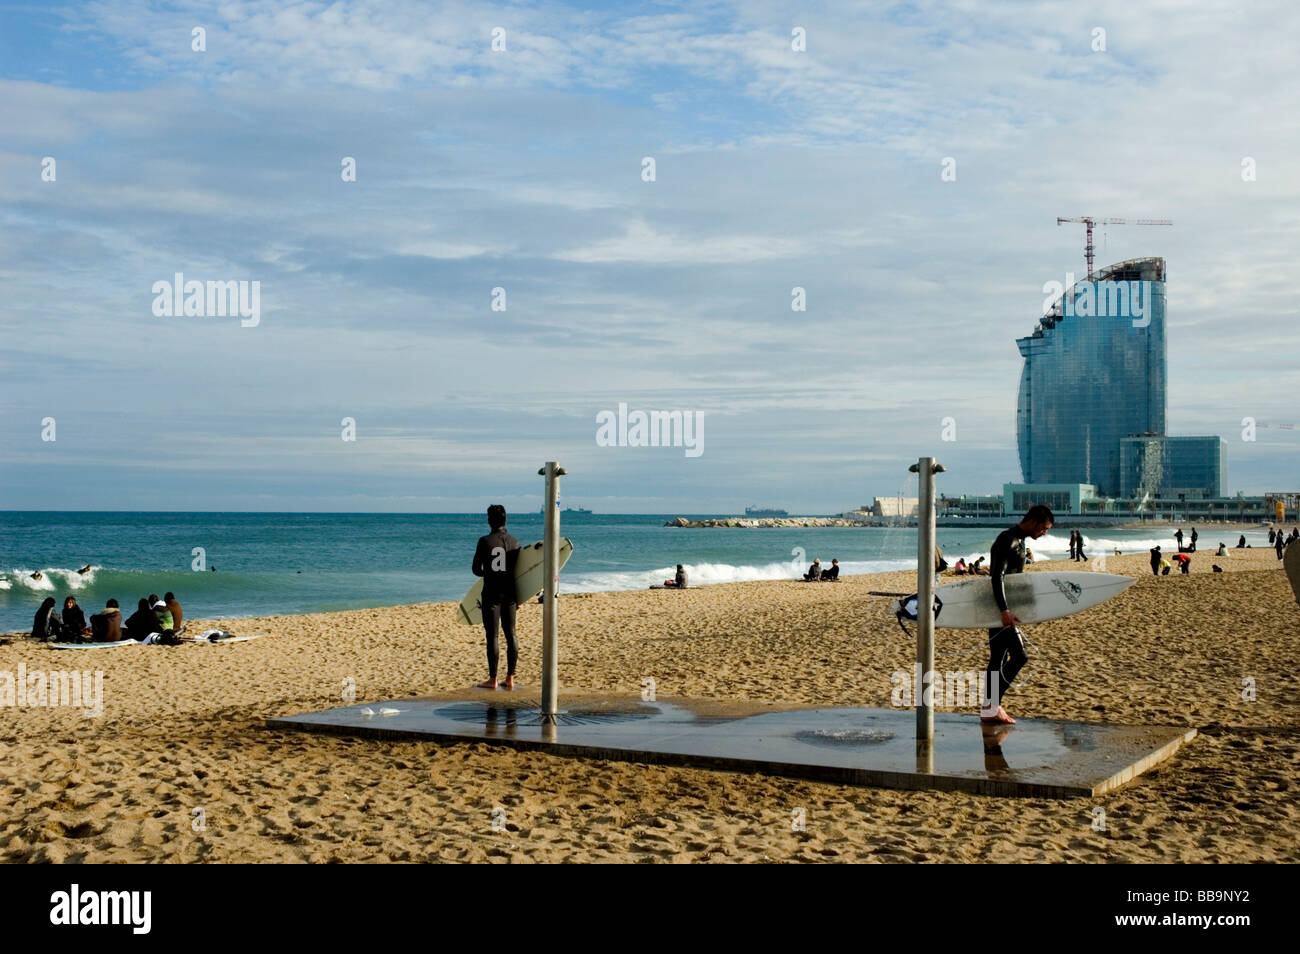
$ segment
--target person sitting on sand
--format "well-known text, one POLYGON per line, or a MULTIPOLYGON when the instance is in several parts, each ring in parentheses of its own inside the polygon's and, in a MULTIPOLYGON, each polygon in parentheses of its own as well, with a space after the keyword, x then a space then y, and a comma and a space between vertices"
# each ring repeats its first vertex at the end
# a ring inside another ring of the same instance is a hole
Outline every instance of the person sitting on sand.
POLYGON ((838 559, 833 557, 831 567, 823 572, 821 576, 821 581, 838 581, 839 571, 838 559))
POLYGON ((1236 548, 1246 548, 1247 545, 1245 536, 1243 534, 1239 536, 1239 540, 1236 548))
POLYGON ((678 589, 687 587, 687 575, 682 564, 677 564, 675 576, 673 580, 665 580, 663 584, 665 588, 676 588, 678 589))
POLYGON ((955 575, 967 575, 968 569, 964 558, 958 558, 958 559, 953 568, 955 575))
POLYGON ((495 504, 486 509, 490 533, 479 538, 472 563, 472 573, 483 578, 481 604, 490 677, 477 687, 497 690, 498 653, 497 634, 498 623, 506 641, 507 655, 507 674, 503 688, 513 690, 518 654, 518 644, 515 634, 516 597, 515 570, 521 550, 519 541, 506 531, 507 514, 503 505, 495 504))
POLYGON ((156 617, 158 626, 158 631, 166 633, 174 631, 174 619, 165 602, 160 599, 153 600, 152 607, 151 607, 156 617))
POLYGON ((75 641, 90 634, 90 629, 87 624, 85 617, 74 596, 65 597, 62 616, 64 636, 75 641))
POLYGON ((1216 556, 1226 556, 1228 555, 1226 547, 1224 543, 1221 541, 1216 552, 1216 556))
POLYGON ((184 616, 182 608, 172 592, 168 591, 163 598, 172 616, 174 625, 173 630, 179 636, 184 630, 183 620, 184 616))
POLYGON ((56 602, 53 597, 46 597, 35 614, 31 638, 41 641, 57 640, 62 634, 62 621, 59 615, 55 610, 56 602))
POLYGON ((110 598, 106 603, 104 610, 91 616, 89 621, 92 629, 92 642, 113 642, 120 641, 123 637, 121 625, 122 621, 118 600, 110 598))
POLYGON ((988 569, 983 565, 986 558, 981 556, 976 559, 974 563, 969 565, 969 575, 988 575, 988 569))
POLYGON ((803 577, 804 581, 816 581, 820 579, 821 575, 821 567, 819 558, 815 558, 808 571, 803 577))
POLYGON ((138 600, 137 609, 131 616, 126 619, 124 626, 126 638, 142 641, 151 634, 160 631, 157 618, 154 611, 144 597, 138 600))

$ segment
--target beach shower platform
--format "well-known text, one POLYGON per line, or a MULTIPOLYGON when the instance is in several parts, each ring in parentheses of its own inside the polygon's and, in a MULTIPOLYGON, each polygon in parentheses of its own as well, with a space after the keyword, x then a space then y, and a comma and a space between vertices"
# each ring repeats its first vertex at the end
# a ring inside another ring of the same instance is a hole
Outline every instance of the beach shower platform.
POLYGON ((1099 796, 1115 789, 1171 756, 1197 732, 1185 727, 1144 727, 1021 718, 1014 726, 985 727, 976 715, 935 712, 933 741, 918 741, 914 710, 835 707, 791 707, 715 700, 566 695, 553 724, 543 720, 540 696, 470 689, 442 697, 375 702, 267 720, 268 727, 382 739, 490 744, 569 757, 690 767, 798 778, 841 784, 906 789, 953 790, 993 795, 1067 798, 1099 796))

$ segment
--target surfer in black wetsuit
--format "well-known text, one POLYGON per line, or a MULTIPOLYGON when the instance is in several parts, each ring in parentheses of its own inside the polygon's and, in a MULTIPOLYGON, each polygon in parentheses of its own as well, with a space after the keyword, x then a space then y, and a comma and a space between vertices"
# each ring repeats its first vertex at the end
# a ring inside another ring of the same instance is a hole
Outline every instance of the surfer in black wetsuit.
POLYGON ((982 722, 1009 724, 1016 723, 1000 705, 1001 698, 1027 660, 1023 639, 1017 627, 1019 620, 1008 608, 1003 581, 1005 575, 1023 572, 1026 559, 1026 539, 1039 539, 1053 526, 1054 516, 1051 510, 1042 504, 1030 508, 1021 522, 998 535, 991 548, 989 569, 994 598, 1001 613, 1002 627, 990 629, 990 658, 986 673, 985 709, 981 713, 982 722))
POLYGON ((506 641, 507 651, 507 674, 503 688, 513 689, 518 653, 518 645, 515 634, 516 595, 515 570, 520 553, 520 544, 506 529, 506 510, 501 504, 488 507, 487 515, 491 532, 478 540, 471 571, 484 579, 481 599, 482 617, 485 629, 489 679, 479 684, 479 688, 498 689, 498 651, 497 636, 498 622, 506 641))

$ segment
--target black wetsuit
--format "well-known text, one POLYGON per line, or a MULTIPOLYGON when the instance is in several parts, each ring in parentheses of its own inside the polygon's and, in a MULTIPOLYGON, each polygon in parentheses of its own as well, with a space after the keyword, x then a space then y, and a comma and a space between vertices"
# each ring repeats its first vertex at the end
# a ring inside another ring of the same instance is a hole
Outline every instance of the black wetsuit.
POLYGON ((518 645, 515 634, 516 593, 515 588, 515 569, 520 553, 520 543, 502 527, 478 540, 471 571, 484 579, 481 603, 490 679, 497 679, 498 659, 497 631, 499 624, 506 641, 508 675, 514 676, 518 657, 518 645))
MULTIPOLYGON (((989 629, 990 643, 990 658, 986 672, 985 703, 990 709, 994 709, 1027 660, 1022 636, 1015 626, 999 627, 989 629)), ((1004 591, 1003 578, 1006 574, 1022 573, 1025 565, 1025 531, 1016 525, 1000 533, 991 547, 989 568, 994 598, 999 610, 1006 611, 1008 607, 1004 591)))
POLYGON ((74 604, 71 608, 66 608, 63 617, 63 627, 65 636, 72 637, 81 637, 83 629, 87 626, 85 615, 80 606, 74 604))

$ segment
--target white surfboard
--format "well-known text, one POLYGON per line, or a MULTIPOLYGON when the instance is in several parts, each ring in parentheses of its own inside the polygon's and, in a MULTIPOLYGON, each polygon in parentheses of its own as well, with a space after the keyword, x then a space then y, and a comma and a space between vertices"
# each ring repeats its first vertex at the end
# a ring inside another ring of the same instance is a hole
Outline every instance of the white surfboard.
POLYGON ((1285 571, 1298 603, 1300 603, 1300 542, 1294 542, 1285 548, 1283 562, 1285 571))
MULTIPOLYGON (((1135 582, 1134 577, 1088 572, 1030 572, 1003 576, 1004 590, 1009 609, 1024 623, 1034 623, 1065 617, 1089 609, 1122 592, 1135 582)), ((1000 611, 993 597, 991 580, 986 576, 935 587, 935 594, 940 604, 935 621, 936 627, 955 628, 992 628, 1002 626, 1000 611)), ((896 612, 903 601, 893 604, 896 612)))
POLYGON ((144 644, 136 640, 127 638, 122 640, 107 642, 69 643, 50 642, 46 644, 50 649, 69 650, 83 650, 114 649, 129 646, 139 646, 144 644))
MULTIPOLYGON (((532 600, 542 591, 544 583, 544 564, 543 541, 522 547, 515 569, 516 601, 521 604, 532 600)), ((457 610, 457 622, 468 625, 482 625, 481 597, 484 580, 479 579, 461 602, 457 610)), ((564 567, 573 551, 573 546, 568 538, 561 538, 559 548, 559 570, 564 567)))

